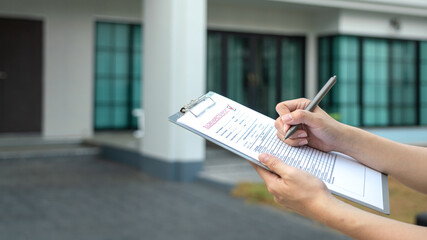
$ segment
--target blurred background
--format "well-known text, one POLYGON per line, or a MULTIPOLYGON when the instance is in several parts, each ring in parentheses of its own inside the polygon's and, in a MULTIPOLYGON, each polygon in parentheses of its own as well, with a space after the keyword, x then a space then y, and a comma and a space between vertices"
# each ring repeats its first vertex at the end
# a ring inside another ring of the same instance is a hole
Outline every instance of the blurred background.
MULTIPOLYGON (((427 2, 420 0, 303 0, 0 0, 0 167, 0 216, 0 237, 7 239, 48 238, 63 239, 74 237, 78 239, 139 239, 161 222, 165 228, 164 235, 154 232, 146 238, 162 239, 169 235, 181 236, 185 239, 198 239, 210 231, 216 232, 228 225, 212 229, 210 225, 196 227, 205 230, 198 235, 190 223, 203 222, 186 218, 194 197, 216 212, 208 200, 216 195, 200 186, 199 182, 227 191, 242 182, 260 182, 259 178, 246 163, 168 122, 167 117, 178 111, 184 104, 208 91, 214 91, 276 119, 275 104, 285 100, 302 97, 312 98, 320 87, 334 74, 338 77, 337 84, 321 103, 321 107, 338 120, 399 142, 427 146, 427 2), (163 222, 171 216, 149 211, 144 206, 155 204, 182 205, 182 212, 175 213, 175 221, 185 224, 173 227, 163 222), (185 193, 181 203, 155 200, 172 198, 164 192, 185 193), (202 193, 189 197, 188 187, 198 189, 202 193), (136 222, 150 222, 142 231, 136 222), (119 219, 119 226, 112 219, 119 219)), ((314 225, 313 233, 331 240, 330 231, 292 215, 274 216, 274 218, 296 219, 298 226, 314 225)), ((243 230, 245 220, 233 215, 242 228, 228 231, 221 238, 237 239, 242 231, 249 231, 248 235, 265 234, 262 229, 243 230)), ((415 213, 427 209, 423 196, 416 196, 420 203, 407 219, 413 219, 415 213)), ((224 205, 240 204, 225 194, 217 201, 224 201, 224 205)), ((202 220, 214 213, 195 211, 202 220)), ((223 214, 230 213, 228 207, 223 214)))

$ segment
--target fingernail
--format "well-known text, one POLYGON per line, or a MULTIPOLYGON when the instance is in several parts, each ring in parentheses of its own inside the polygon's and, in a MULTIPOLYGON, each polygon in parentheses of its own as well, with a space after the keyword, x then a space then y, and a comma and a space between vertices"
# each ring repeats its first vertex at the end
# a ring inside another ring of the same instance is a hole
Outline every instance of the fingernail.
POLYGON ((300 134, 297 136, 301 138, 307 137, 307 133, 304 132, 300 134))
POLYGON ((268 154, 263 153, 263 155, 262 153, 259 157, 259 159, 262 163, 266 163, 269 158, 268 154))
POLYGON ((300 141, 299 144, 301 146, 308 144, 308 143, 307 139, 303 139, 305 140, 300 141))
POLYGON ((288 122, 292 120, 292 115, 289 113, 282 116, 282 121, 284 122, 288 122))

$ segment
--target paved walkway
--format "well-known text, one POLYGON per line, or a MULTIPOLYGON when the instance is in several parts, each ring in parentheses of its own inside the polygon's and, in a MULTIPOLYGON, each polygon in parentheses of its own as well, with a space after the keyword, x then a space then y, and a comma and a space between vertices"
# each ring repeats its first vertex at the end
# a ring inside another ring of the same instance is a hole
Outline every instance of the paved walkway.
POLYGON ((229 151, 219 147, 210 144, 206 149, 206 159, 202 170, 199 174, 198 177, 203 180, 219 185, 230 188, 234 187, 237 183, 244 182, 263 183, 263 181, 250 164, 246 160, 239 156, 229 151))
POLYGON ((0 160, 0 239, 16 240, 25 239, 37 240, 62 239, 84 240, 109 239, 172 239, 176 240, 207 239, 231 239, 235 240, 266 239, 347 239, 346 237, 316 223, 296 215, 280 211, 269 207, 247 204, 243 200, 230 197, 227 192, 199 183, 181 183, 167 182, 149 177, 137 170, 120 164, 103 160, 96 157, 79 157, 0 160))

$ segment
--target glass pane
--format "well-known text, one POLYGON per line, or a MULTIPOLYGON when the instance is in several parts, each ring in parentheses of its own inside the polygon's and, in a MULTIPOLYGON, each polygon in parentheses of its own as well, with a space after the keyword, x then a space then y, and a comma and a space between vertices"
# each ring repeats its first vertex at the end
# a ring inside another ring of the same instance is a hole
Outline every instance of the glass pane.
POLYGON ((395 40, 391 42, 391 59, 390 66, 392 70, 390 78, 391 100, 391 104, 390 108, 392 112, 391 125, 415 125, 417 120, 415 115, 416 101, 416 90, 415 67, 415 42, 395 40))
POLYGON ((392 119, 392 123, 401 123, 403 116, 403 112, 401 107, 395 107, 393 110, 391 115, 392 119))
POLYGON ((369 38, 363 40, 363 95, 362 104, 364 107, 363 120, 363 124, 367 126, 381 126, 388 125, 388 83, 387 85, 388 77, 388 49, 386 40, 369 38))
MULTIPOLYGON (((321 37, 319 40, 319 54, 318 61, 319 71, 318 82, 318 86, 323 86, 333 73, 331 71, 331 63, 332 61, 330 53, 331 51, 330 46, 331 42, 331 38, 329 37, 321 37)), ((332 101, 331 101, 333 93, 333 91, 332 91, 324 97, 325 98, 321 101, 320 105, 324 110, 330 113, 332 112, 331 109, 332 101)))
POLYGON ((333 89, 333 104, 338 112, 340 121, 347 124, 356 126, 359 125, 359 117, 354 115, 354 114, 359 112, 359 60, 359 42, 356 37, 344 36, 339 36, 334 38, 333 43, 337 46, 333 46, 333 73, 337 75, 338 79, 336 86, 333 89))
POLYGON ((126 52, 118 51, 114 56, 115 63, 114 65, 114 69, 116 77, 123 78, 123 77, 127 77, 129 72, 129 62, 128 64, 129 56, 130 52, 126 52))
POLYGON ((141 54, 139 53, 134 53, 132 61, 132 71, 133 69, 132 75, 135 77, 140 77, 141 75, 142 62, 141 61, 141 54))
MULTIPOLYGON (((374 107, 370 106, 365 106, 364 109, 364 115, 363 113, 364 118, 363 120, 365 125, 370 126, 371 124, 371 126, 376 124, 376 109, 374 107)), ((384 110, 380 110, 383 111, 384 113, 384 110)))
POLYGON ((140 102, 141 96, 141 91, 142 93, 141 86, 141 81, 138 79, 133 81, 132 90, 132 101, 133 105, 132 109, 139 108, 141 107, 141 100, 140 102))
MULTIPOLYGON (((250 71, 249 61, 250 61, 249 37, 233 36, 229 36, 227 40, 228 45, 227 50, 227 59, 228 63, 227 70, 228 70, 227 77, 227 96, 232 99, 244 105, 248 105, 247 99, 245 97, 244 90, 244 86, 247 86, 249 92, 256 91, 259 83, 258 77, 254 71, 250 71)), ((254 109, 254 106, 248 106, 254 109)))
POLYGON ((104 104, 108 104, 110 100, 111 90, 112 90, 110 81, 107 79, 105 79, 99 78, 96 83, 96 88, 95 95, 96 103, 104 104))
POLYGON ((115 28, 114 36, 115 36, 114 42, 115 44, 116 50, 120 50, 124 51, 129 50, 129 37, 130 33, 129 32, 130 26, 125 24, 114 24, 116 25, 115 28))
POLYGON ((375 125, 382 126, 384 126, 388 124, 388 110, 385 108, 381 108, 376 110, 376 114, 375 125))
POLYGON ((427 42, 423 41, 425 42, 420 42, 420 74, 420 94, 419 92, 420 97, 419 102, 420 100, 420 124, 425 125, 427 125, 427 42))
POLYGON ((125 106, 127 105, 128 97, 128 83, 127 79, 117 79, 114 84, 114 102, 117 107, 117 105, 121 106, 125 106))
POLYGON ((111 24, 105 23, 99 23, 99 21, 96 25, 96 46, 100 48, 107 48, 112 46, 112 32, 113 30, 111 24))
POLYGON ((302 54, 302 43, 300 39, 283 39, 282 42, 282 83, 281 100, 286 100, 298 98, 303 97, 303 84, 302 73, 303 69, 302 54))
POLYGON ((114 117, 114 128, 119 129, 127 128, 128 126, 128 119, 130 115, 130 114, 127 108, 125 107, 115 107, 114 110, 113 119, 114 117))
POLYGON ((222 46, 222 35, 218 33, 209 33, 207 41, 207 91, 212 91, 216 92, 220 94, 227 94, 222 91, 222 80, 221 76, 222 66, 221 56, 222 46))
MULTIPOLYGON (((142 60, 143 52, 142 48, 143 42, 141 26, 137 25, 133 25, 132 30, 133 40, 132 44, 133 48, 133 52, 132 65, 132 84, 131 89, 132 87, 131 94, 131 111, 138 108, 142 108, 141 103, 143 89, 142 78, 142 70, 143 58, 142 60)), ((132 116, 131 128, 137 128, 137 118, 132 116)))
POLYGON ((111 119, 110 114, 111 116, 110 109, 108 106, 98 105, 95 109, 95 125, 97 129, 102 129, 110 127, 111 123, 111 119))
POLYGON ((110 23, 97 23, 96 35, 95 72, 95 116, 94 121, 95 129, 127 129, 136 127, 136 120, 128 121, 131 116, 131 111, 135 108, 140 107, 141 91, 141 69, 142 65, 141 52, 141 30, 140 26, 134 25, 110 23))
POLYGON ((274 86, 277 86, 277 38, 263 38, 262 43, 261 50, 262 58, 261 62, 262 66, 261 83, 261 88, 263 91, 261 98, 261 106, 262 112, 272 117, 276 115, 275 107, 277 103, 277 88, 274 86))
POLYGON ((110 74, 111 74, 112 59, 112 55, 109 51, 99 50, 98 50, 96 54, 96 73, 98 76, 102 76, 104 77, 109 75, 110 74))
POLYGON ((421 124, 423 125, 427 125, 427 107, 424 106, 427 106, 426 102, 425 104, 424 102, 422 109, 421 107, 421 124))
MULTIPOLYGON (((427 81, 423 81, 420 90, 420 111, 420 123, 423 125, 427 125, 427 81)), ((423 66, 426 67, 427 69, 427 66, 423 66)))
POLYGON ((132 28, 133 41, 132 39, 133 50, 136 52, 141 52, 142 50, 141 45, 142 47, 142 40, 141 26, 135 25, 132 28))

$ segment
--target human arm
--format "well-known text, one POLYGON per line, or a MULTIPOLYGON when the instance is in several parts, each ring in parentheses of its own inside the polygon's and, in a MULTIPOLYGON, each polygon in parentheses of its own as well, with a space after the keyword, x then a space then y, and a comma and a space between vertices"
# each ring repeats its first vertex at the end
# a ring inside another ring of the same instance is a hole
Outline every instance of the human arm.
POLYGON ((273 195, 276 202, 302 215, 318 221, 343 233, 355 239, 424 239, 427 235, 427 228, 400 222, 366 212, 345 203, 333 197, 328 190, 323 182, 314 176, 304 171, 288 165, 279 159, 268 154, 260 154, 259 161, 277 174, 274 174, 252 163, 252 165, 265 182, 269 192, 273 195))
POLYGON ((312 113, 304 110, 311 100, 303 99, 298 99, 279 103, 276 107, 276 110, 280 116, 275 123, 278 137, 282 140, 284 135, 291 125, 302 124, 302 128, 295 133, 291 138, 285 141, 288 145, 296 146, 308 144, 310 146, 327 152, 332 151, 337 151, 348 155, 356 159, 360 162, 374 169, 391 175, 404 184, 423 193, 427 193, 427 174, 424 173, 427 169, 427 148, 413 146, 397 143, 375 135, 363 130, 340 123, 332 118, 318 106, 312 113))
POLYGON ((427 194, 427 148, 423 147, 414 146, 398 143, 375 135, 360 129, 352 127, 348 127, 345 133, 346 140, 343 143, 340 151, 356 159, 360 162, 372 168, 390 175, 402 183, 422 193, 427 194))

